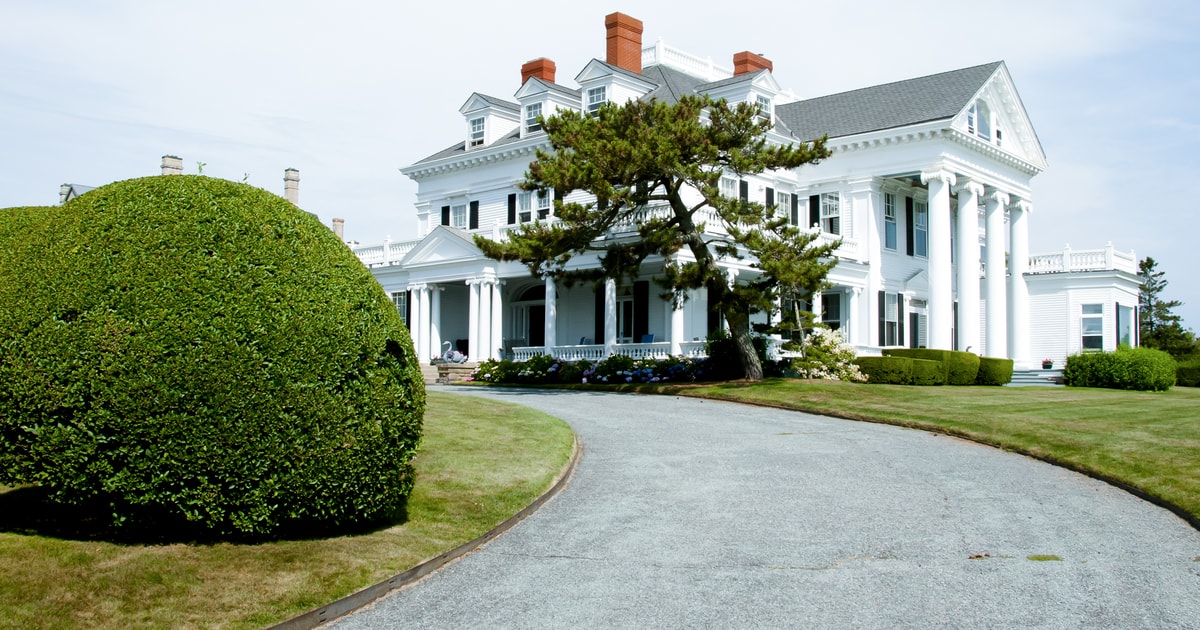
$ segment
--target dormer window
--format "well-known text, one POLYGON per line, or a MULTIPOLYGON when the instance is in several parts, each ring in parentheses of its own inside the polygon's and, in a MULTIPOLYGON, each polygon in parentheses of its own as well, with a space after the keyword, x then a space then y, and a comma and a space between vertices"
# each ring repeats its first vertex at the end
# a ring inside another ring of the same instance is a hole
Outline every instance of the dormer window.
POLYGON ((601 105, 607 102, 606 89, 605 85, 599 87, 589 88, 587 91, 587 112, 594 115, 597 112, 601 105))
POLYGON ((542 103, 533 103, 525 106, 525 121, 526 133, 533 133, 542 130, 542 126, 537 119, 542 115, 542 103))
POLYGON ((484 143, 485 117, 472 118, 469 122, 469 135, 468 146, 473 147, 482 146, 484 143))
POLYGON ((756 95, 756 107, 758 111, 758 117, 763 120, 769 123, 772 119, 772 104, 770 99, 762 95, 756 95))

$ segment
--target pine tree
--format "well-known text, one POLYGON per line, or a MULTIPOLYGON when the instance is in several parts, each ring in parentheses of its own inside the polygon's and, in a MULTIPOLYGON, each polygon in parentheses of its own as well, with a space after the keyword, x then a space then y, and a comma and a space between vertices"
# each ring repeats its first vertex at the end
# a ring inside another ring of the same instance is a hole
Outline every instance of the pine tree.
POLYGON ((1194 334, 1183 327, 1181 317, 1171 311, 1183 303, 1177 300, 1164 300, 1162 295, 1168 284, 1164 271, 1157 271, 1157 262, 1149 256, 1139 261, 1139 274, 1143 280, 1139 292, 1139 314, 1140 342, 1142 346, 1163 350, 1175 356, 1182 356, 1195 351, 1196 343, 1194 334))
POLYGON ((552 149, 538 152, 521 187, 526 190, 555 190, 555 221, 528 223, 510 234, 508 242, 494 242, 477 235, 476 244, 491 258, 525 263, 537 277, 551 276, 569 283, 636 277, 643 262, 653 255, 665 262, 664 273, 655 280, 676 307, 686 300, 687 290, 706 288, 709 308, 721 309, 738 350, 743 378, 762 379, 762 367, 751 342, 749 319, 751 312, 774 310, 781 294, 807 296, 821 289, 836 260, 832 256, 839 242, 817 244, 818 233, 796 227, 774 207, 720 194, 721 175, 743 176, 815 163, 829 155, 824 138, 808 143, 780 145, 766 140, 770 126, 748 102, 735 105, 696 96, 684 96, 674 105, 658 101, 632 101, 623 106, 605 105, 593 114, 566 111, 542 121, 552 149), (571 257, 597 251, 602 267, 583 271, 566 269, 571 257), (718 262, 748 259, 755 273, 739 275, 734 282, 718 262), (587 191, 595 201, 587 203, 564 203, 561 198, 575 190, 587 191), (633 237, 619 239, 605 238, 618 226, 628 226, 633 237), (705 227, 718 222, 728 236, 719 236, 705 227))

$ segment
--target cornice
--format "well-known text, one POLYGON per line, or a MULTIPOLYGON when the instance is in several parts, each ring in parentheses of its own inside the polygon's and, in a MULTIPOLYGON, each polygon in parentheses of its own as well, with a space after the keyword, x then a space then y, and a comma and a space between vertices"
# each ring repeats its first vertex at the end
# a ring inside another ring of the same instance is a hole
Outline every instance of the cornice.
POLYGON ((527 162, 532 161, 538 149, 549 148, 549 143, 545 135, 540 136, 498 146, 474 150, 470 152, 400 169, 402 173, 414 180, 418 180, 432 176, 476 167, 481 165, 525 158, 527 162))
POLYGON ((946 139, 971 149, 1003 164, 1031 176, 1039 174, 1044 168, 1001 149, 992 144, 953 128, 944 126, 940 124, 936 126, 911 127, 829 139, 827 145, 834 154, 856 152, 884 147, 911 144, 946 139))

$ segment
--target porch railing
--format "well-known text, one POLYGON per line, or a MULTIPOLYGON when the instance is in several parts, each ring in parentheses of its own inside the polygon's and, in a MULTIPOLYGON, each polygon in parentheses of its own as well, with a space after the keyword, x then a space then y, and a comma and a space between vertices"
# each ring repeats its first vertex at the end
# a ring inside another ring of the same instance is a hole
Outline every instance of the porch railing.
MULTIPOLYGON (((646 359, 665 359, 671 356, 671 342, 654 342, 650 343, 630 343, 616 344, 613 354, 627 356, 635 360, 646 359)), ((576 361, 580 360, 599 361, 607 357, 604 344, 578 344, 574 345, 557 345, 553 347, 554 358, 567 361, 576 361)), ((522 362, 545 353, 545 346, 512 347, 512 360, 522 362)), ((680 355, 687 358, 705 358, 705 342, 701 341, 681 342, 680 355)))
POLYGON ((1028 272, 1032 274, 1062 273, 1088 271, 1107 271, 1111 270, 1122 271, 1133 274, 1138 274, 1138 262, 1134 252, 1116 252, 1110 242, 1104 249, 1072 250, 1069 246, 1060 252, 1034 255, 1030 257, 1028 272))

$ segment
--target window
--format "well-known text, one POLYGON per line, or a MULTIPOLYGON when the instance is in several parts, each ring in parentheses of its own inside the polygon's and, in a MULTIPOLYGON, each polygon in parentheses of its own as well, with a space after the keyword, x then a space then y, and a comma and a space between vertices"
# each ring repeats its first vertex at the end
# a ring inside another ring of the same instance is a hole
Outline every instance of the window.
POLYGON ((484 145, 484 137, 485 119, 482 117, 478 118, 470 119, 470 124, 469 147, 474 147, 484 145))
POLYGON ((764 121, 771 122, 772 118, 772 105, 770 99, 762 95, 756 95, 756 107, 758 111, 758 117, 764 121))
POLYGON ((525 106, 525 118, 526 132, 529 133, 540 131, 542 127, 538 120, 542 113, 542 103, 534 103, 525 106))
POLYGON ((532 220, 532 202, 534 193, 530 191, 526 191, 518 194, 518 221, 522 223, 528 222, 532 220))
POLYGON ((409 323, 408 320, 407 303, 408 293, 405 291, 391 292, 391 299, 406 327, 409 323))
POLYGON ((738 187, 737 180, 729 177, 721 177, 719 184, 720 189, 720 193, 723 197, 730 198, 736 198, 738 194, 738 187))
POLYGON ((450 213, 451 227, 462 228, 467 228, 467 207, 464 203, 458 205, 452 205, 450 213))
POLYGON ((820 211, 821 227, 822 231, 829 234, 840 235, 840 201, 838 193, 822 193, 820 199, 820 211))
POLYGON ((634 300, 632 295, 619 295, 616 300, 617 326, 617 343, 634 343, 634 300))
POLYGON ((836 330, 840 329, 841 321, 841 293, 824 293, 821 298, 822 314, 822 323, 831 329, 836 330))
POLYGON ((923 202, 914 202, 914 255, 923 257, 927 256, 928 232, 928 218, 927 203, 923 202))
POLYGON ((895 251, 897 247, 897 228, 896 199, 894 193, 884 193, 884 234, 885 248, 889 250, 895 251))
POLYGON ((537 213, 538 219, 546 219, 550 214, 552 205, 551 202, 551 191, 547 189, 537 190, 537 213))
POLYGON ((898 294, 894 293, 887 293, 885 296, 885 309, 884 318, 885 324, 884 328, 885 332, 884 346, 894 346, 901 345, 901 341, 899 337, 899 315, 898 294))
POLYGON ((1083 351, 1099 351, 1103 349, 1103 304, 1084 304, 1082 308, 1081 326, 1082 346, 1083 351))
POLYGON ((990 113, 987 104, 981 100, 976 102, 976 134, 981 138, 987 140, 991 140, 991 126, 990 113))
POLYGON ((1135 323, 1136 319, 1135 315, 1135 311, 1133 307, 1117 304, 1117 327, 1118 343, 1128 346, 1134 346, 1136 341, 1135 323))
POLYGON ((593 114, 607 101, 606 92, 606 87, 600 86, 601 87, 589 88, 587 91, 587 113, 593 114))
POLYGON ((774 200, 777 206, 777 216, 788 217, 790 221, 792 207, 791 206, 791 195, 787 193, 777 191, 774 200))

